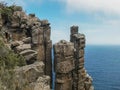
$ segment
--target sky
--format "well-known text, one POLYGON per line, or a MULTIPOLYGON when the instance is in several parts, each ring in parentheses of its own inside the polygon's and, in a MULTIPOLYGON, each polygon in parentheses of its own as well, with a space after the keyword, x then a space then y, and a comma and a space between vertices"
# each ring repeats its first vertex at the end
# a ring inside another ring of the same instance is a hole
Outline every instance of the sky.
MULTIPOLYGON (((46 19, 51 23, 51 38, 53 42, 54 43, 55 43, 62 39, 67 40, 69 41, 70 31, 70 27, 74 25, 80 26, 79 27, 79 33, 81 33, 85 34, 86 38, 86 44, 89 45, 120 45, 120 0, 3 0, 9 4, 10 5, 14 3, 23 7, 24 11, 28 14, 31 13, 35 13, 37 17, 39 17, 41 20, 46 19)), ((0 0, 0 1, 4 1, 2 0, 0 0)))

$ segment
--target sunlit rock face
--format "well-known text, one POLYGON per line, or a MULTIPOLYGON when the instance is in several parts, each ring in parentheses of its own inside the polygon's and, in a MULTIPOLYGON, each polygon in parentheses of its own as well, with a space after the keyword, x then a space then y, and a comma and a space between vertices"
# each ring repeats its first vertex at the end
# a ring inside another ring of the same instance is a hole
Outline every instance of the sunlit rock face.
POLYGON ((56 81, 55 79, 55 90, 72 90, 72 69, 73 71, 75 67, 74 64, 74 44, 66 41, 65 40, 61 40, 61 41, 55 44, 54 47, 55 63, 56 81))
MULTIPOLYGON (((85 39, 85 35, 83 34, 78 33, 78 26, 72 26, 71 29, 70 42, 63 40, 53 45, 54 51, 54 65, 52 65, 52 52, 51 54, 52 48, 52 41, 50 37, 51 35, 51 30, 50 23, 46 20, 41 20, 34 15, 36 14, 31 14, 27 15, 22 9, 22 7, 18 6, 12 6, 11 14, 9 16, 0 14, 0 36, 1 34, 5 44, 15 53, 19 55, 24 57, 26 64, 25 66, 17 67, 15 67, 14 72, 14 86, 12 90, 51 90, 52 84, 52 68, 54 67, 56 75, 55 82, 55 90, 94 90, 93 86, 92 85, 92 78, 88 75, 84 66, 84 57, 85 39)), ((4 53, 7 53, 6 49, 2 48, 0 48, 0 55, 4 55, 4 53)))
POLYGON ((94 87, 92 85, 92 79, 87 73, 84 67, 84 56, 85 40, 85 35, 83 34, 78 33, 78 26, 72 26, 71 29, 70 42, 68 42, 64 40, 62 40, 54 45, 54 53, 55 57, 54 61, 55 67, 56 76, 55 83, 55 90, 94 90, 94 87))
POLYGON ((22 9, 22 7, 18 6, 12 6, 11 15, 10 17, 6 16, 0 15, 0 30, 2 34, 6 44, 7 45, 16 53, 24 57, 26 61, 27 65, 22 67, 16 68, 15 70, 16 76, 15 80, 18 80, 15 82, 15 86, 16 85, 14 89, 17 90, 50 90, 51 86, 52 74, 52 61, 51 56, 52 42, 50 38, 51 33, 51 29, 50 24, 48 21, 49 20, 41 20, 34 15, 36 14, 31 14, 27 15, 22 9))
POLYGON ((17 87, 14 87, 18 90, 50 90, 50 78, 49 76, 45 76, 44 73, 43 69, 44 71, 44 66, 43 62, 36 62, 33 64, 28 65, 18 68, 15 69, 16 74, 15 77, 16 75, 15 80, 15 86, 17 87))

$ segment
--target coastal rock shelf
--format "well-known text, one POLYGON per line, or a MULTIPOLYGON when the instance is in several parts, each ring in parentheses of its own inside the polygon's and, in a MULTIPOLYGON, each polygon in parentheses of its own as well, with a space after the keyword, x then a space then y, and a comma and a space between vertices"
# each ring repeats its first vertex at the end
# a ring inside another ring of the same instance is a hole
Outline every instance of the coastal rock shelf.
POLYGON ((55 89, 53 90, 94 90, 94 88, 92 85, 92 79, 87 73, 84 67, 84 57, 85 39, 85 35, 78 33, 78 26, 72 26, 71 29, 70 42, 63 40, 53 45, 54 56, 54 65, 52 65, 52 41, 50 38, 51 34, 51 30, 50 23, 46 20, 41 20, 34 15, 36 14, 31 14, 27 15, 22 9, 22 7, 13 5, 12 7, 7 6, 1 7, 0 6, 1 9, 6 8, 10 9, 11 13, 10 15, 6 14, 4 16, 1 12, 0 17, 0 34, 3 39, 6 46, 15 53, 24 57, 26 64, 25 66, 17 67, 15 67, 14 72, 15 72, 14 76, 13 76, 15 80, 13 89, 11 90, 51 90, 52 88, 52 83, 55 83, 55 89), (52 70, 53 66, 55 70, 55 77, 56 75, 55 82, 52 78, 52 70))

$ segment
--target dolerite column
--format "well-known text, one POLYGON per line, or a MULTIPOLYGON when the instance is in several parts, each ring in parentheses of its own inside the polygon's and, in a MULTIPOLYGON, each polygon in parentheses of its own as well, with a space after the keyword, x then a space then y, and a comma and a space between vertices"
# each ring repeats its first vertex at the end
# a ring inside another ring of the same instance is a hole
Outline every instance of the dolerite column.
MULTIPOLYGON (((45 63, 45 68, 44 72, 45 70, 45 75, 49 75, 51 78, 51 84, 52 84, 52 41, 50 39, 51 31, 51 27, 49 25, 51 24, 47 21, 49 20, 43 20, 41 24, 41 25, 43 28, 43 32, 44 44, 45 56, 44 65, 45 63)), ((51 86, 52 86, 52 85, 51 85, 51 86)))
POLYGON ((44 28, 35 26, 33 27, 32 28, 32 49, 38 52, 38 61, 44 61, 45 57, 45 53, 43 52, 45 52, 44 47, 44 42, 43 33, 43 29, 44 28))
POLYGON ((70 41, 74 43, 74 46, 76 50, 74 55, 75 61, 75 69, 73 71, 73 90, 92 90, 94 89, 91 89, 92 85, 92 80, 88 74, 87 74, 85 69, 84 66, 84 54, 85 42, 85 38, 84 34, 82 34, 78 33, 78 26, 72 26, 71 29, 71 36, 70 41))
POLYGON ((55 90, 72 90, 72 71, 74 68, 74 44, 70 42, 64 41, 66 40, 61 40, 61 41, 55 44, 54 47, 54 59, 55 71, 56 75, 55 84, 55 90))

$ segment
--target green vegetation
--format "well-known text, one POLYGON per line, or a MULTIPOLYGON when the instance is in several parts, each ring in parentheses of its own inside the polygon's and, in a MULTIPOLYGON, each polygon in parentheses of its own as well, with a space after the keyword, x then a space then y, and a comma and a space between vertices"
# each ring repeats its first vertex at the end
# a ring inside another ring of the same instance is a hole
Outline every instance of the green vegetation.
MULTIPOLYGON (((4 38, 2 31, 2 29, 4 29, 3 27, 0 31, 0 90, 17 90, 19 89, 15 89, 15 80, 16 82, 15 70, 14 72, 15 67, 20 67, 26 65, 26 62, 23 56, 20 55, 15 53, 6 46, 3 38, 4 38)), ((3 2, 0 2, 0 15, 2 16, 1 19, 3 23, 3 26, 10 22, 12 20, 13 16, 14 10, 22 10, 22 8, 14 5, 10 6, 7 6, 7 4, 3 2)))
POLYGON ((12 51, 6 47, 1 37, 0 42, 0 90, 15 90, 15 74, 14 76, 15 72, 14 74, 14 68, 17 66, 22 66, 26 65, 25 60, 23 57, 17 54, 16 54, 12 51))
POLYGON ((4 2, 0 2, 0 13, 2 16, 2 18, 8 20, 6 21, 10 21, 12 17, 14 10, 15 5, 9 6, 6 5, 8 4, 4 2))
POLYGON ((14 87, 15 87, 14 84, 15 80, 14 76, 14 72, 11 68, 11 70, 6 69, 3 67, 1 67, 0 70, 0 90, 15 90, 14 87))
POLYGON ((17 54, 16 54, 12 51, 7 48, 4 44, 3 41, 0 40, 0 52, 1 50, 0 55, 0 66, 1 66, 7 69, 12 69, 16 66, 23 66, 27 63, 25 63, 25 59, 21 56, 17 54))

